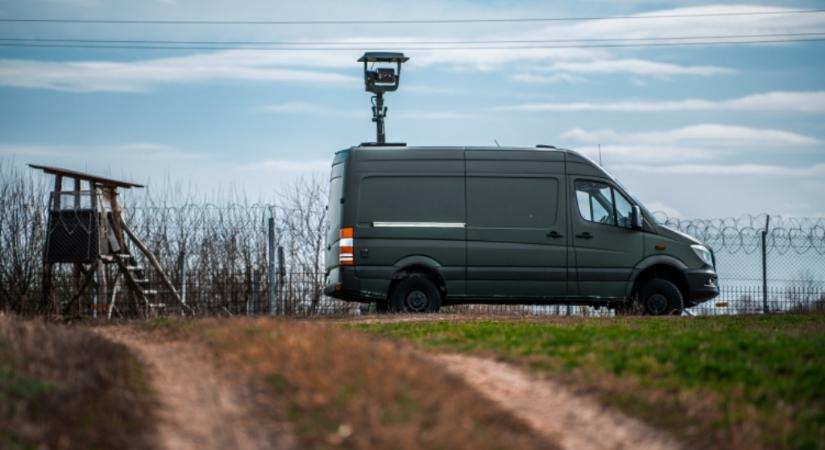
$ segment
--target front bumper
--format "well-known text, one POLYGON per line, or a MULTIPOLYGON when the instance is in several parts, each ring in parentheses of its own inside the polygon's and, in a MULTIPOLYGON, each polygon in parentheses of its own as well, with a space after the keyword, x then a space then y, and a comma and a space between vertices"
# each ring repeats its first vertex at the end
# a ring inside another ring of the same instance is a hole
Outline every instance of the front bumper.
POLYGON ((700 269, 687 271, 686 275, 688 286, 689 294, 686 302, 694 305, 709 300, 719 295, 718 276, 713 268, 708 267, 700 269))

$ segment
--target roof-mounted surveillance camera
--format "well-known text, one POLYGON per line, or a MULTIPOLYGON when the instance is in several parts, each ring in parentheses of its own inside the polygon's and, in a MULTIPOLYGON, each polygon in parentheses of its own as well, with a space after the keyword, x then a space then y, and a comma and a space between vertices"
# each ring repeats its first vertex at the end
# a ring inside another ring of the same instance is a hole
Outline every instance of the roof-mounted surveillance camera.
POLYGON ((377 144, 385 144, 384 118, 386 117, 387 108, 383 106, 383 93, 397 90, 400 80, 401 64, 409 59, 403 53, 389 52, 366 52, 358 61, 364 63, 364 78, 366 91, 376 94, 372 98, 373 121, 377 128, 377 144))
POLYGON ((364 63, 364 73, 365 87, 368 92, 379 94, 385 92, 395 91, 398 87, 400 79, 401 64, 409 59, 403 53, 389 52, 366 52, 358 61, 364 63))

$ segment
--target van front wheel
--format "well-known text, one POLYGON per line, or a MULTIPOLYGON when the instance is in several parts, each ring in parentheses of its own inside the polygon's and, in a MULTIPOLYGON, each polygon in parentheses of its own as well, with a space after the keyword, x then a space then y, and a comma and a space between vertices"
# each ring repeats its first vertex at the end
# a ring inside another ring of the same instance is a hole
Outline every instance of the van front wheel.
POLYGON ((437 312, 441 305, 441 295, 438 289, 426 276, 419 274, 411 274, 402 280, 393 291, 390 300, 390 306, 393 312, 410 313, 418 313, 437 312))
POLYGON ((678 315, 682 312, 684 305, 682 294, 678 287, 669 281, 662 279, 652 279, 644 284, 639 292, 639 299, 646 315, 678 315))

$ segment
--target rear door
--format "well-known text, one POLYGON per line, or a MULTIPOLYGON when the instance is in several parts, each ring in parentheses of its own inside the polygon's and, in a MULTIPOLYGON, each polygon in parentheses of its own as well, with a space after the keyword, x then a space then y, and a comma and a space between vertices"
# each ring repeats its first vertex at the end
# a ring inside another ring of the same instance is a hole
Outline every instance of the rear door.
POLYGON ((338 242, 342 219, 342 205, 344 197, 344 174, 346 166, 346 155, 343 157, 336 156, 331 172, 325 230, 325 239, 326 245, 325 260, 326 272, 328 272, 339 265, 338 242))
POLYGON ((567 255, 566 208, 560 206, 566 190, 563 172, 563 156, 554 152, 477 150, 467 152, 467 290, 470 297, 510 300, 563 297, 567 295, 567 255))
POLYGON ((632 229, 631 216, 632 202, 608 180, 592 177, 570 176, 568 185, 570 190, 572 242, 575 250, 578 295, 584 297, 602 297, 619 298, 625 295, 625 289, 633 268, 643 255, 643 232, 632 229))

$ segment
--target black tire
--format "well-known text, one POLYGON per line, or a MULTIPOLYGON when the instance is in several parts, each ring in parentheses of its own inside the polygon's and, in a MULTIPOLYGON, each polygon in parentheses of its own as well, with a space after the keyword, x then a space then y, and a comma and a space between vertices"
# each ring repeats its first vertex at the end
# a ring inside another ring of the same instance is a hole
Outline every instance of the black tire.
POLYGON ((645 315, 680 315, 684 308, 684 303, 682 293, 676 285, 664 279, 653 279, 646 282, 639 291, 639 299, 645 315))
POLYGON ((440 308, 442 299, 440 291, 436 286, 429 278, 422 274, 410 274, 399 283, 392 292, 389 305, 392 312, 403 313, 426 313, 437 312, 440 308))

